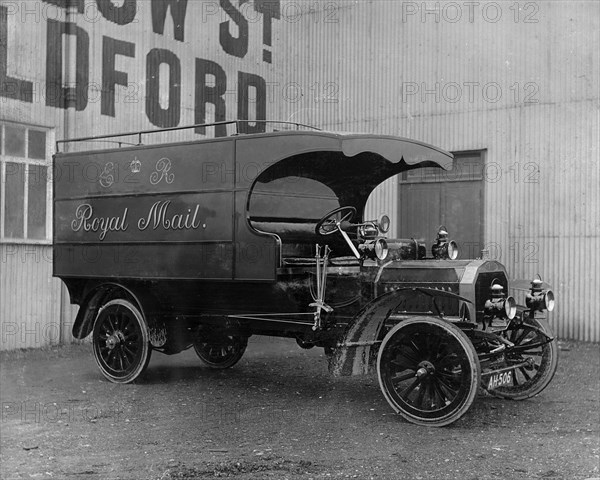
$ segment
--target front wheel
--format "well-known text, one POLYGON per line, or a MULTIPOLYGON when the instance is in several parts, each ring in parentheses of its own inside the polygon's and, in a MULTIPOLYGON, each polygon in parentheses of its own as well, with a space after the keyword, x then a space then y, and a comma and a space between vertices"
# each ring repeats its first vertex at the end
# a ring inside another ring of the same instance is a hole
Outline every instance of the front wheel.
POLYGON ((113 383, 129 383, 134 381, 147 367, 151 354, 151 348, 147 326, 139 309, 130 302, 124 299, 114 299, 105 304, 100 311, 94 325, 92 342, 95 359, 103 375, 113 383))
POLYGON ((211 368, 220 369, 224 369, 229 368, 236 364, 242 357, 247 347, 247 339, 241 336, 229 334, 214 336, 204 339, 202 338, 195 341, 193 346, 196 353, 200 360, 211 368))
POLYGON ((498 387, 490 392, 496 396, 516 400, 523 400, 535 396, 548 386, 556 371, 558 363, 558 348, 556 339, 548 340, 554 336, 546 320, 532 318, 528 318, 521 324, 515 324, 509 327, 502 335, 515 345, 505 355, 507 365, 529 362, 527 366, 522 366, 515 369, 512 378, 512 385, 498 387))
POLYGON ((452 324, 439 319, 427 317, 420 317, 400 322, 386 335, 380 347, 377 363, 377 369, 380 386, 385 398, 396 412, 412 423, 429 426, 444 426, 454 422, 464 415, 473 403, 481 377, 480 366, 477 354, 470 340, 460 329, 452 324))

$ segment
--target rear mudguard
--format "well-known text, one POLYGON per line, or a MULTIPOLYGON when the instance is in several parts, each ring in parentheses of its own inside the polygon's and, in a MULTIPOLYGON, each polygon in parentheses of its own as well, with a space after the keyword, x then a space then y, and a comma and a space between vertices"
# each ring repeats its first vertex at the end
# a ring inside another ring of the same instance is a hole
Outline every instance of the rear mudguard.
POLYGON ((158 301, 151 295, 145 292, 144 289, 137 289, 114 282, 106 282, 94 286, 88 290, 84 296, 82 301, 72 329, 73 338, 82 339, 88 336, 92 331, 97 314, 99 310, 109 299, 114 298, 118 293, 119 297, 130 299, 139 308, 143 318, 147 322, 147 310, 154 311, 158 310, 158 301))
MULTIPOLYGON (((432 297, 450 297, 464 302, 473 303, 469 299, 447 291, 421 287, 409 288, 398 289, 380 296, 375 299, 358 312, 348 326, 341 341, 329 359, 329 372, 335 376, 362 375, 368 374, 374 360, 383 336, 382 330, 387 319, 405 299, 419 292, 432 297)), ((433 314, 441 317, 438 311, 433 314)))

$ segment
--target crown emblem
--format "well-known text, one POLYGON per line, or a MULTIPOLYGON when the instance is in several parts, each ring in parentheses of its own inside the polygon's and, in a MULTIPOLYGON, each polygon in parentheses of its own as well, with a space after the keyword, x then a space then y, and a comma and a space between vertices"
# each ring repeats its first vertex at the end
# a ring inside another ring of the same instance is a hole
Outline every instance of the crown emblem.
POLYGON ((131 161, 130 165, 130 169, 132 173, 139 173, 141 169, 141 163, 136 157, 131 161))

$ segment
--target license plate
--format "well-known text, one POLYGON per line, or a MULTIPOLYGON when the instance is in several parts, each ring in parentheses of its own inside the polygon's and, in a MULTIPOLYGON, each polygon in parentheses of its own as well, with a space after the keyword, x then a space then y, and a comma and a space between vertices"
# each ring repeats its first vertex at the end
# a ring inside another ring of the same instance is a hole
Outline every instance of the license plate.
POLYGON ((487 390, 492 390, 502 386, 512 385, 513 378, 513 374, 514 374, 512 370, 498 373, 491 375, 488 382, 487 390))

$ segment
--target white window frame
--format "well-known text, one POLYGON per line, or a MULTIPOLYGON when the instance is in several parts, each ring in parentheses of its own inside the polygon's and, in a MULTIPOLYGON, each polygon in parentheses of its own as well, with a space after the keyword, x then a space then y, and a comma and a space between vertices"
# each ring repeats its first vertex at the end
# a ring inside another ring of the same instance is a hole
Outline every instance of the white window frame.
POLYGON ((0 192, 0 244, 29 244, 48 245, 52 244, 52 162, 52 156, 54 145, 54 129, 42 126, 22 123, 4 120, 0 120, 0 127, 2 131, 0 137, 0 181, 2 185, 0 192), (6 184, 6 166, 7 162, 20 164, 25 166, 24 177, 23 214, 23 238, 5 237, 5 206, 6 184), (46 206, 46 235, 44 239, 34 239, 28 238, 28 223, 29 169, 30 165, 37 165, 47 167, 46 206), (24 157, 19 157, 6 154, 6 133, 5 126, 25 129, 24 157), (41 159, 28 158, 29 152, 29 130, 45 131, 46 135, 46 159, 41 159))

